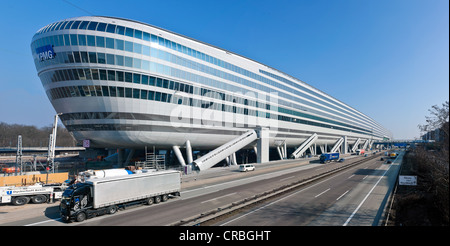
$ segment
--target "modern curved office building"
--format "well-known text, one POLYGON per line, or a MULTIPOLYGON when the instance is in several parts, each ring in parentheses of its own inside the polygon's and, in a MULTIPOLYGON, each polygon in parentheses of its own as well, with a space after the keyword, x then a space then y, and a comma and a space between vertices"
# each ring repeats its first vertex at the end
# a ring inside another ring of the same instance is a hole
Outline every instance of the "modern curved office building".
POLYGON ((89 139, 91 147, 106 148, 142 148, 146 146, 168 147, 183 146, 188 139, 194 149, 212 149, 237 137, 248 130, 263 127, 269 130, 269 147, 285 142, 287 146, 298 146, 313 134, 317 134, 316 144, 332 146, 343 136, 350 145, 358 140, 379 140, 391 138, 391 133, 365 114, 300 80, 251 59, 215 46, 141 22, 113 17, 89 16, 66 19, 52 23, 38 30, 32 39, 31 48, 37 71, 48 97, 63 123, 78 141, 89 139))

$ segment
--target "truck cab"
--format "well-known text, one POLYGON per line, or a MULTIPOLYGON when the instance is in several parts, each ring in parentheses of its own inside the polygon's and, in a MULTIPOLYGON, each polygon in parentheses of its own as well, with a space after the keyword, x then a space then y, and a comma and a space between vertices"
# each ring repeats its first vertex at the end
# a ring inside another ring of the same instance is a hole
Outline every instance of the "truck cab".
POLYGON ((59 207, 61 216, 64 220, 68 221, 72 219, 76 219, 77 221, 81 221, 87 218, 89 214, 87 210, 92 207, 92 200, 93 202, 92 195, 91 190, 92 190, 90 185, 85 183, 78 183, 80 184, 75 184, 71 186, 65 190, 62 196, 61 202, 59 207))

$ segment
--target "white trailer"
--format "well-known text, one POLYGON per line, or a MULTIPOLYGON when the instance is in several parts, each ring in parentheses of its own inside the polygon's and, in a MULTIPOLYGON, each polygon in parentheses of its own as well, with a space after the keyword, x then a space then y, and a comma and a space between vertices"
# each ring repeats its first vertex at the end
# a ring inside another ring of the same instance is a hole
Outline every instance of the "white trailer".
POLYGON ((111 214, 115 213, 119 207, 123 207, 133 203, 143 203, 148 205, 165 201, 171 196, 180 196, 181 182, 180 172, 171 170, 165 171, 149 171, 148 172, 136 173, 125 175, 102 178, 96 178, 90 179, 82 183, 76 184, 68 188, 64 193, 61 201, 60 208, 61 217, 67 221, 71 220, 82 221, 88 218, 106 213, 111 214))

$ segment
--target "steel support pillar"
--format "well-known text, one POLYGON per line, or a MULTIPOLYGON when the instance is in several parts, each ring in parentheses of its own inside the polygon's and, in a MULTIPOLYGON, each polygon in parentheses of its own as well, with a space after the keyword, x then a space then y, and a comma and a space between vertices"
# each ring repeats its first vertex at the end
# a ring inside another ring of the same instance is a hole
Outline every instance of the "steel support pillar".
POLYGON ((269 128, 259 128, 258 131, 257 148, 257 163, 264 163, 269 161, 269 128))

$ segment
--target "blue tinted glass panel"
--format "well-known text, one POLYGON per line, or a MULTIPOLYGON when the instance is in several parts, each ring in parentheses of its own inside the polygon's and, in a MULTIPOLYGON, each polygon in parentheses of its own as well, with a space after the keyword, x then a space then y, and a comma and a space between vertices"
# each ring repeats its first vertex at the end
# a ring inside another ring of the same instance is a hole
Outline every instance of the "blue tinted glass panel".
POLYGON ((115 45, 116 49, 120 50, 124 50, 124 42, 123 40, 115 39, 116 47, 115 45))
POLYGON ((114 63, 115 59, 113 54, 106 54, 107 56, 107 64, 114 65, 114 63))
POLYGON ((106 27, 107 24, 105 23, 99 23, 97 27, 97 31, 105 31, 106 27))
POLYGON ((87 42, 88 46, 95 46, 95 36, 89 35, 87 35, 87 42))
POLYGON ((114 49, 114 39, 110 38, 106 38, 106 48, 109 48, 114 49))
POLYGON ((79 45, 86 46, 86 36, 84 35, 80 35, 82 34, 78 35, 78 37, 79 45))
POLYGON ((151 37, 151 41, 156 43, 157 42, 158 42, 157 36, 156 36, 152 34, 151 37))
POLYGON ((87 21, 82 21, 78 28, 79 29, 83 29, 83 30, 87 28, 89 22, 87 21))
POLYGON ((54 30, 59 30, 60 26, 64 23, 63 22, 59 22, 55 27, 54 30))
POLYGON ((140 74, 138 74, 134 73, 133 76, 133 83, 137 83, 140 84, 141 83, 141 79, 140 74))
POLYGON ((141 54, 142 52, 142 45, 137 43, 134 43, 134 52, 137 53, 141 54))
POLYGON ((88 30, 95 30, 98 23, 99 22, 90 22, 88 26, 88 30))
POLYGON ((81 22, 82 21, 75 21, 71 27, 71 29, 78 29, 79 25, 81 22))
POLYGON ((115 31, 116 25, 110 24, 108 24, 106 31, 107 32, 111 33, 115 33, 115 31))
POLYGON ((121 66, 125 65, 124 64, 124 57, 119 55, 116 55, 116 65, 121 66))
POLYGON ((71 44, 72 45, 78 45, 77 35, 75 34, 70 34, 71 44))
POLYGON ((106 60, 105 55, 104 53, 98 53, 98 55, 97 53, 98 63, 102 64, 106 64, 106 60))
POLYGON ((132 58, 130 57, 125 57, 125 66, 130 67, 132 67, 132 58))
POLYGON ((142 39, 142 31, 138 30, 135 30, 134 37, 140 39, 142 39))
POLYGON ((64 29, 70 29, 70 27, 73 23, 75 21, 69 21, 69 24, 68 22, 64 29))
POLYGON ((126 28, 125 33, 126 36, 133 37, 133 35, 134 29, 128 28, 126 28))
POLYGON ((150 34, 145 32, 143 32, 143 40, 148 41, 150 41, 150 34))
POLYGON ((96 36, 96 39, 97 47, 105 47, 105 41, 104 37, 96 36))
POLYGON ((125 51, 133 52, 133 43, 128 41, 125 41, 125 51))
POLYGON ((65 25, 69 22, 67 21, 66 21, 62 23, 57 30, 59 30, 64 29, 65 25))
POLYGON ((125 27, 117 25, 116 30, 116 34, 124 35, 125 29, 125 27))
POLYGON ((68 34, 65 34, 64 37, 64 45, 66 46, 70 46, 70 39, 68 34))

